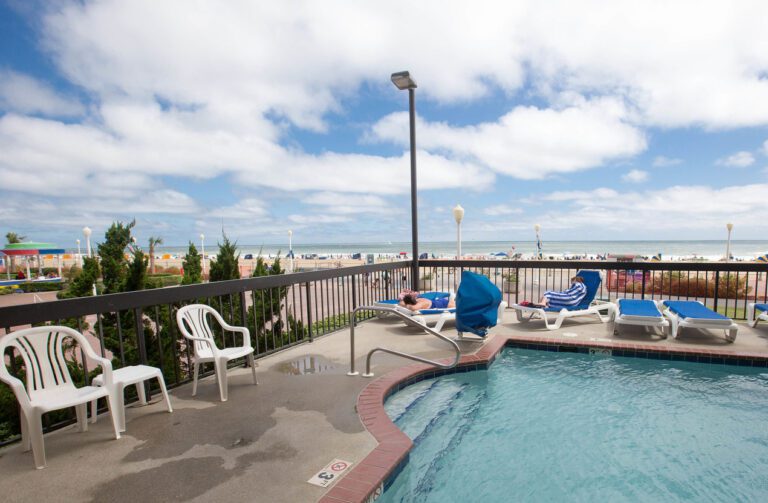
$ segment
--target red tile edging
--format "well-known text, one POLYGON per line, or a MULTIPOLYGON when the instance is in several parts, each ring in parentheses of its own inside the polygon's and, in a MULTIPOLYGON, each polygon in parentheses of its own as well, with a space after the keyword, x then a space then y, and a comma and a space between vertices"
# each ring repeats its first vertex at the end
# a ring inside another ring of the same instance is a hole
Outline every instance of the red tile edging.
MULTIPOLYGON (((357 398, 357 411, 362 423, 378 442, 378 446, 340 480, 320 499, 318 503, 364 503, 371 502, 380 495, 385 480, 406 457, 414 444, 389 418, 384 408, 384 400, 400 383, 425 373, 434 372, 435 368, 425 364, 412 364, 392 371, 378 378, 363 389, 357 398)), ((600 348, 638 352, 689 356, 718 357, 740 360, 751 360, 768 361, 767 354, 711 349, 676 347, 618 342, 577 340, 548 336, 515 336, 496 334, 475 353, 461 356, 457 367, 489 364, 508 342, 539 345, 600 348)), ((437 360, 442 363, 450 363, 451 358, 437 360)))

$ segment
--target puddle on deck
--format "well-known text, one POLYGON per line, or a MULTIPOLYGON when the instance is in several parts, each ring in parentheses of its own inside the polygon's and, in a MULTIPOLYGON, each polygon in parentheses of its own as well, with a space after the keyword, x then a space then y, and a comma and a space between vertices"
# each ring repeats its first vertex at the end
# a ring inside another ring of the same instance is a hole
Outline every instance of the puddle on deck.
POLYGON ((305 357, 290 361, 279 363, 274 366, 274 370, 285 374, 298 375, 302 375, 326 373, 330 373, 336 370, 336 365, 332 362, 323 357, 310 355, 305 357))

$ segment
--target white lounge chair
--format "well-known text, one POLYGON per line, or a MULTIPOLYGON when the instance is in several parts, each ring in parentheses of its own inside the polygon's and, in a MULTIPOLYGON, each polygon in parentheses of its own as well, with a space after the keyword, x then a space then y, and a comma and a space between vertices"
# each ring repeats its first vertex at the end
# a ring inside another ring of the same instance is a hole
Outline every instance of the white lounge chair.
POLYGON ((749 303, 747 307, 747 314, 749 326, 755 328, 759 320, 768 321, 768 303, 759 304, 755 303, 749 303))
MULTIPOLYGON (((429 327, 439 332, 445 323, 455 319, 456 308, 434 309, 424 309, 417 311, 413 311, 407 308, 400 306, 398 299, 388 299, 373 303, 378 307, 385 307, 394 309, 400 313, 410 317, 419 324, 429 327), (435 325, 430 327, 429 322, 435 325)), ((438 298, 449 297, 452 301, 455 297, 454 292, 424 292, 418 296, 432 300, 438 298)), ((384 317, 388 313, 380 313, 379 316, 384 317)))
POLYGON ((45 468, 46 462, 41 415, 51 411, 75 407, 79 431, 84 432, 88 430, 87 411, 88 402, 106 397, 116 440, 120 438, 119 420, 112 377, 112 366, 109 360, 101 357, 93 350, 85 336, 70 328, 62 326, 42 326, 13 332, 0 338, 0 355, 5 355, 8 348, 14 348, 22 358, 26 374, 26 389, 21 380, 8 373, 6 358, 0 367, 0 379, 12 389, 20 405, 21 415, 22 445, 25 452, 32 449, 35 464, 38 469, 45 468), (63 341, 68 338, 74 339, 89 359, 103 368, 103 387, 88 386, 76 387, 72 381, 64 355, 63 341))
MULTIPOLYGON (((645 299, 617 299, 616 304, 616 315, 614 320, 616 325, 628 325, 641 326, 655 328, 661 328, 663 338, 667 337, 665 330, 669 326, 669 322, 661 313, 656 302, 645 299)), ((614 329, 614 334, 618 333, 618 329, 614 329)))
POLYGON ((180 308, 177 313, 177 324, 184 337, 190 341, 194 351, 194 366, 192 395, 196 396, 199 368, 203 364, 209 362, 214 363, 221 401, 227 401, 228 395, 227 363, 231 360, 245 357, 251 368, 254 384, 257 384, 254 361, 254 349, 251 345, 249 330, 244 327, 237 327, 227 324, 218 312, 209 306, 202 304, 194 304, 180 308), (211 315, 225 330, 242 333, 243 341, 241 346, 219 349, 216 345, 214 335, 209 325, 207 315, 211 315))
POLYGON ((587 288, 587 293, 581 303, 568 309, 545 308, 541 307, 525 306, 513 303, 510 307, 516 311, 517 321, 522 322, 527 322, 533 319, 542 319, 547 329, 552 330, 558 330, 565 319, 579 316, 596 315, 603 324, 612 320, 615 315, 615 306, 610 303, 595 303, 594 299, 602 281, 600 272, 595 270, 580 270, 576 275, 582 277, 587 288), (556 318, 552 323, 548 317, 548 313, 558 313, 556 318))
POLYGON ((682 328, 690 328, 724 330, 726 340, 733 343, 737 337, 738 325, 729 318, 718 313, 706 307, 703 303, 696 301, 675 301, 667 300, 663 302, 664 310, 664 314, 669 320, 671 324, 671 332, 673 337, 677 338, 682 328))

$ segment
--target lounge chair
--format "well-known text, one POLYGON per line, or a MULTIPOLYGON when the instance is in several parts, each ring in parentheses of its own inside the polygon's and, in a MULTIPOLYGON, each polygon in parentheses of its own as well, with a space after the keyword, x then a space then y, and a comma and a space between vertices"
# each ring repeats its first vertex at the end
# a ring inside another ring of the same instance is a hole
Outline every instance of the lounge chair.
POLYGON ((457 311, 455 315, 458 336, 457 340, 471 342, 482 342, 487 334, 489 328, 501 323, 507 304, 501 300, 502 296, 501 291, 486 276, 468 271, 462 271, 461 280, 456 298, 457 311), (472 333, 480 338, 464 338, 464 332, 472 333))
MULTIPOLYGON (((657 328, 661 328, 663 338, 667 337, 665 330, 669 325, 669 321, 665 319, 658 307, 657 303, 651 300, 643 299, 618 299, 616 302, 616 315, 614 320, 616 325, 631 325, 657 328)), ((618 333, 618 329, 614 329, 614 334, 618 333)))
POLYGON ((663 302, 664 308, 664 314, 669 320, 671 324, 671 332, 673 337, 677 338, 681 328, 714 329, 724 330, 726 339, 729 343, 735 341, 737 334, 738 326, 731 319, 716 312, 706 307, 703 303, 696 301, 674 301, 668 300, 663 302))
POLYGON ((580 270, 576 275, 582 277, 587 290, 587 294, 578 305, 563 309, 536 307, 513 304, 509 307, 515 310, 518 322, 525 322, 535 319, 543 319, 548 330, 558 330, 565 319, 578 316, 595 315, 604 323, 611 321, 614 317, 615 306, 610 303, 596 303, 594 299, 600 286, 602 279, 599 271, 593 270, 580 270), (558 313, 554 322, 550 322, 547 313, 558 313))
POLYGON ((755 303, 749 303, 747 309, 747 313, 749 326, 754 328, 760 320, 768 321, 768 303, 759 304, 755 303))
MULTIPOLYGON (((417 311, 413 311, 407 308, 400 306, 398 299, 389 299, 376 302, 374 305, 378 307, 383 307, 392 308, 401 313, 410 317, 415 321, 424 326, 429 326, 428 324, 433 322, 436 324, 432 328, 436 331, 440 331, 446 321, 455 319, 456 308, 436 309, 424 309, 417 311)), ((450 297, 451 299, 455 298, 454 292, 424 292, 418 296, 432 300, 440 298, 450 297)), ((380 313, 378 316, 383 317, 388 313, 380 313)))

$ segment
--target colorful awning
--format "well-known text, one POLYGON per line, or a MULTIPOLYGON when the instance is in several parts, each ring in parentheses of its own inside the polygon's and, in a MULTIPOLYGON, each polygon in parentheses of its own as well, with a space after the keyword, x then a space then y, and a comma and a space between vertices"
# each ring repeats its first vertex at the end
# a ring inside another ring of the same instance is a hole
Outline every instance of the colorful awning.
POLYGON ((5 249, 0 250, 3 254, 11 256, 22 256, 45 255, 58 255, 66 253, 64 249, 57 248, 55 244, 38 242, 26 242, 24 243, 16 243, 7 245, 5 249))

